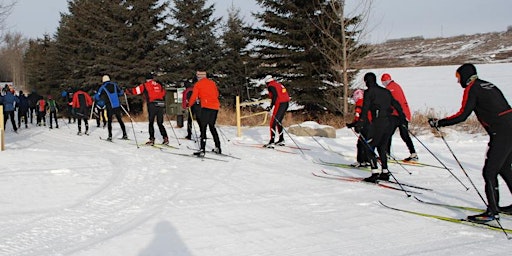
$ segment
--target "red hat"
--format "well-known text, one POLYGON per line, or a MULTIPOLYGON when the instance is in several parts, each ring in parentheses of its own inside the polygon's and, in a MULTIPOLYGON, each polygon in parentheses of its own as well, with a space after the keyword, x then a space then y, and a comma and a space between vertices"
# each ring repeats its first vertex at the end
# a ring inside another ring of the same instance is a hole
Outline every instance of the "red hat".
POLYGON ((381 77, 381 81, 387 81, 392 80, 390 75, 388 73, 384 73, 381 77))

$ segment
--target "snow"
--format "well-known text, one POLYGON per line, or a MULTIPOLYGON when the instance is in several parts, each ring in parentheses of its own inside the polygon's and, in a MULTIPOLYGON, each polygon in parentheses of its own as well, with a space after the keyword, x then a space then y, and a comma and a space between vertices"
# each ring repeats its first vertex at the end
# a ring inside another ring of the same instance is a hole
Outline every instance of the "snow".
MULTIPOLYGON (((348 163, 354 162, 356 138, 347 128, 337 130, 337 138, 292 137, 305 153, 289 148, 282 148, 293 153, 236 145, 240 143, 262 143, 268 141, 268 126, 245 128, 241 138, 235 137, 236 127, 220 125, 223 152, 242 158, 238 159, 206 154, 228 162, 180 156, 169 153, 191 153, 195 142, 175 139, 173 130, 179 139, 186 135, 185 128, 173 128, 166 122, 167 131, 171 136, 171 144, 179 149, 160 149, 142 146, 138 149, 134 140, 134 132, 139 143, 148 139, 147 123, 126 123, 131 141, 116 140, 112 143, 100 140, 100 136, 106 137, 107 131, 92 124, 90 136, 76 136, 76 124, 64 125, 62 118, 59 130, 32 126, 15 134, 7 123, 5 151, 0 152, 0 227, 0 255, 69 255, 78 256, 101 255, 128 256, 165 255, 221 255, 226 256, 259 255, 509 255, 511 246, 504 233, 397 212, 380 206, 378 200, 395 207, 464 219, 471 212, 421 204, 400 191, 385 189, 373 185, 318 178, 310 173, 323 170, 344 175, 363 177, 370 175, 367 171, 324 166, 313 162, 319 160, 348 163)), ((410 166, 390 165, 390 169, 399 181, 431 188, 435 191, 412 190, 423 193, 416 195, 425 200, 477 207, 485 206, 464 172, 471 178, 479 192, 483 193, 482 169, 488 136, 462 133, 443 127, 447 141, 464 168, 460 168, 441 139, 428 131, 418 134, 418 139, 442 161, 464 184, 459 183, 446 169, 410 166)), ((463 92, 453 77, 454 67, 386 69, 399 83, 403 84, 411 105, 418 110, 424 105, 437 109, 457 109, 463 92), (430 90, 416 90, 428 84, 430 90), (457 103, 445 102, 442 95, 457 103)), ((494 82, 503 89, 511 84, 504 77, 510 65, 477 65, 483 79, 494 82)), ((421 161, 435 165, 441 164, 413 137, 421 161)), ((409 153, 396 132, 392 150, 396 158, 405 158, 409 153)), ((512 204, 512 197, 500 179, 501 205, 512 204)), ((502 216, 501 224, 512 229, 512 217, 502 216)), ((121 137, 119 126, 113 123, 114 138, 121 137)), ((301 125, 319 127, 313 121, 301 125)), ((287 145, 293 145, 292 139, 286 135, 287 145)))

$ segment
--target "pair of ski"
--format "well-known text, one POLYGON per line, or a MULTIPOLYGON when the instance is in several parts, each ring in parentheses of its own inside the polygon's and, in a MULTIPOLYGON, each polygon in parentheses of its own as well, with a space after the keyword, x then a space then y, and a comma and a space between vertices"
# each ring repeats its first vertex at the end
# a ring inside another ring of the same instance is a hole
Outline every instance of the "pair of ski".
MULTIPOLYGON (((336 162, 325 161, 321 159, 319 159, 314 161, 314 163, 329 166, 345 168, 367 169, 371 168, 369 166, 365 167, 355 167, 349 164, 336 162)), ((393 160, 388 160, 388 163, 392 163, 406 165, 420 167, 427 167, 442 168, 442 167, 414 161, 393 160)))
MULTIPOLYGON (((512 234, 512 229, 503 228, 493 224, 497 224, 495 221, 482 223, 477 222, 473 222, 467 219, 450 217, 446 216, 431 214, 394 207, 385 204, 381 201, 378 201, 381 205, 389 209, 397 211, 411 214, 419 216, 441 220, 449 222, 454 223, 472 226, 491 230, 504 232, 512 234)), ((414 197, 417 201, 421 203, 431 205, 453 209, 457 209, 479 213, 479 212, 483 212, 486 210, 478 208, 465 206, 454 205, 439 203, 431 202, 420 199, 414 195, 414 197)), ((501 213, 504 216, 509 216, 511 215, 501 213)), ((507 236, 509 239, 511 238, 507 236)))
POLYGON ((300 148, 296 146, 286 146, 288 145, 280 146, 274 146, 273 148, 265 147, 265 144, 249 143, 238 141, 234 140, 232 143, 237 146, 252 147, 263 149, 273 150, 284 153, 294 154, 298 154, 298 152, 287 150, 285 148, 293 150, 309 150, 311 149, 305 148, 300 148))
POLYGON ((417 194, 421 194, 421 192, 415 191, 411 189, 415 189, 427 191, 432 191, 432 189, 419 186, 411 184, 404 183, 400 183, 391 180, 387 181, 380 180, 376 183, 370 182, 365 182, 363 177, 344 176, 339 174, 331 173, 321 169, 321 173, 316 172, 312 172, 312 176, 313 175, 320 178, 338 180, 342 181, 355 182, 361 182, 365 184, 374 185, 384 188, 389 189, 401 191, 409 193, 417 194), (405 189, 404 187, 408 187, 409 189, 405 189))
MULTIPOLYGON (((215 155, 224 156, 222 157, 227 157, 239 160, 241 160, 241 158, 236 156, 234 156, 230 154, 220 153, 216 153, 212 150, 211 152, 215 154, 215 155)), ((189 146, 187 146, 187 149, 196 151, 199 149, 195 149, 189 146)))

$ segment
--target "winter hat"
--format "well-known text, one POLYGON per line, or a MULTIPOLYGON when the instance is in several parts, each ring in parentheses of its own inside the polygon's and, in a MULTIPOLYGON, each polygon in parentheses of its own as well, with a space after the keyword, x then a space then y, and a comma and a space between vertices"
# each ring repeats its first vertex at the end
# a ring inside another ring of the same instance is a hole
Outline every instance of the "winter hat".
POLYGON ((364 80, 368 88, 369 86, 370 85, 375 85, 377 80, 376 75, 374 73, 370 72, 369 72, 364 75, 364 80))
POLYGON ((274 81, 273 77, 270 75, 268 75, 263 79, 265 83, 270 83, 268 82, 274 81))
POLYGON ((464 88, 472 81, 477 79, 477 72, 476 68, 473 64, 467 63, 466 63, 462 65, 456 70, 456 77, 458 78, 460 85, 464 88))
POLYGON ((353 92, 352 100, 355 102, 359 101, 358 100, 363 98, 364 96, 364 91, 362 89, 358 89, 353 92))
POLYGON ((391 76, 387 73, 384 73, 381 77, 381 81, 385 87, 386 86, 392 81, 392 80, 391 76))
POLYGON ((110 77, 108 75, 104 75, 102 78, 102 82, 104 83, 105 82, 110 81, 110 77))

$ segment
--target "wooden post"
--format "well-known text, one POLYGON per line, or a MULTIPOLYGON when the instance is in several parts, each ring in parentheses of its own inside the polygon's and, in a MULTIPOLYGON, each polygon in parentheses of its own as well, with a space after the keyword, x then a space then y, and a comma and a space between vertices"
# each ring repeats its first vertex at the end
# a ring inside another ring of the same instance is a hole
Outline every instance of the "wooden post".
POLYGON ((236 96, 236 114, 237 132, 237 137, 241 137, 241 118, 240 101, 240 97, 238 96, 236 96))
POLYGON ((0 151, 4 151, 5 149, 5 145, 4 140, 5 142, 4 127, 4 122, 3 109, 3 105, 0 105, 0 151))

